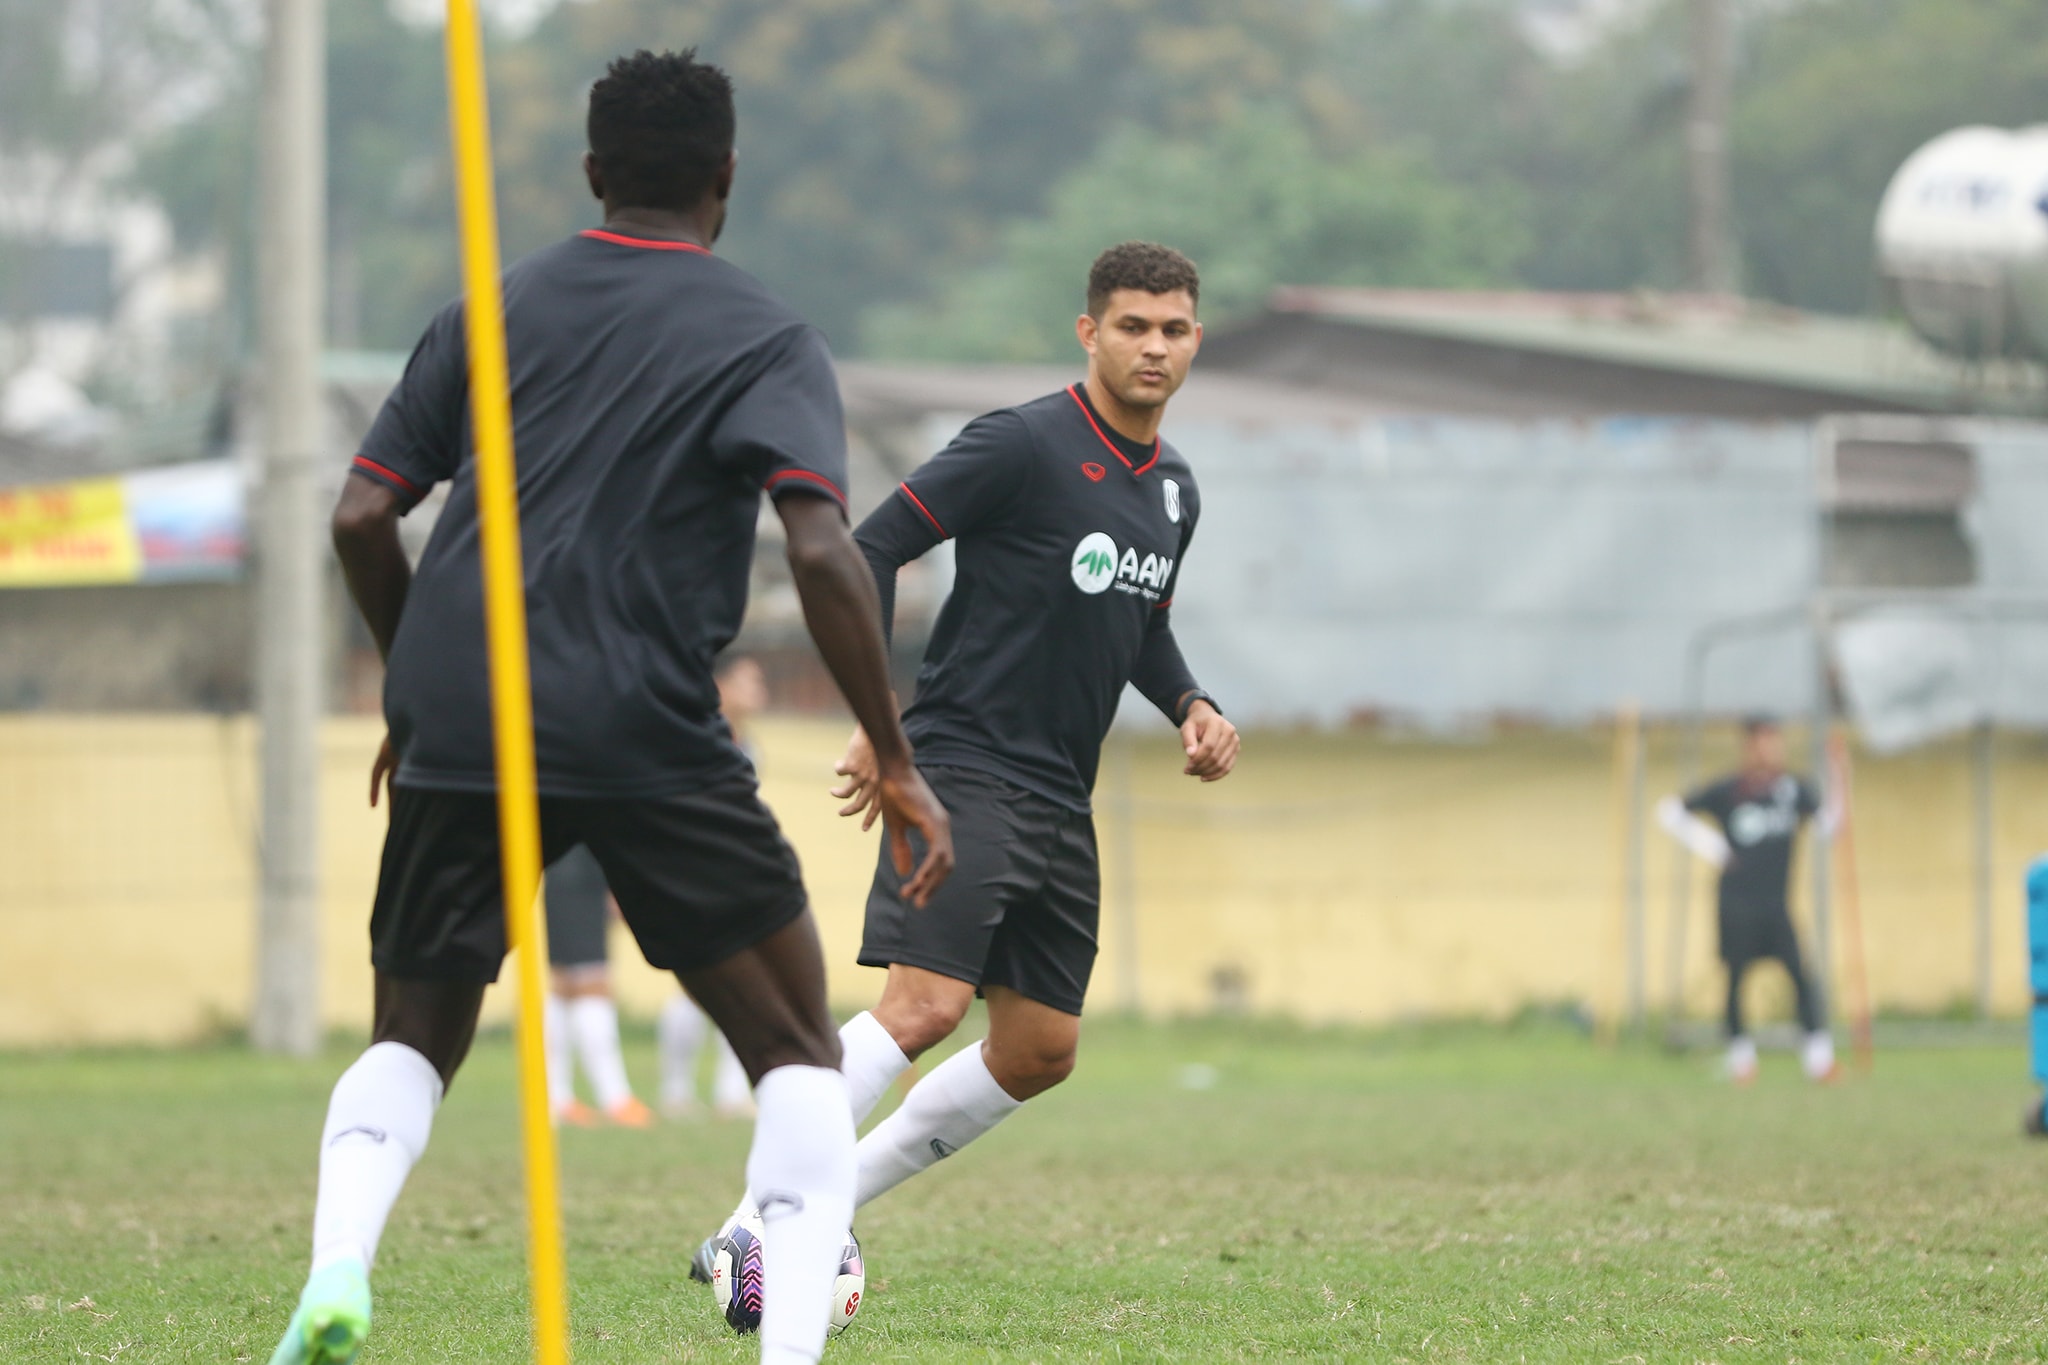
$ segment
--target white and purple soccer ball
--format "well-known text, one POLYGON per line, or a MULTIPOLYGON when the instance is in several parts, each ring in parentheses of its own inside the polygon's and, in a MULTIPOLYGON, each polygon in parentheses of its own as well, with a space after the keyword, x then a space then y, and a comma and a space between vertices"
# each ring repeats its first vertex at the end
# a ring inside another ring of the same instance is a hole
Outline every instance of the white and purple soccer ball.
MULTIPOLYGON (((712 1280, 715 1301, 729 1325, 743 1336, 759 1329, 764 1298, 762 1249, 766 1233, 763 1220, 758 1210, 750 1210, 723 1230, 714 1249, 712 1280)), ((860 1308, 865 1288, 864 1262, 858 1240, 849 1233, 833 1288, 828 1333, 835 1336, 852 1323, 860 1308)))

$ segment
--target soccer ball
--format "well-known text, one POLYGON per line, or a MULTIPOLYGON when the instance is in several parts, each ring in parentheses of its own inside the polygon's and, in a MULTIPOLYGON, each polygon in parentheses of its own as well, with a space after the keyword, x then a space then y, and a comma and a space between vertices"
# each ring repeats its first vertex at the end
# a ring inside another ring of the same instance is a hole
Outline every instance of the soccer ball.
MULTIPOLYGON (((722 1231, 714 1249, 712 1283, 715 1301, 728 1324, 742 1336, 759 1330, 763 1301, 763 1274, 762 1251, 766 1228, 758 1210, 750 1210, 722 1231)), ((859 1311, 865 1288, 864 1262, 858 1240, 850 1232, 834 1283, 828 1334, 836 1335, 850 1325, 859 1311)))
POLYGON ((864 1294, 865 1278, 863 1255, 858 1239, 849 1231, 847 1244, 844 1248, 833 1292, 833 1299, 828 1334, 836 1336, 852 1323, 860 1308, 864 1294))

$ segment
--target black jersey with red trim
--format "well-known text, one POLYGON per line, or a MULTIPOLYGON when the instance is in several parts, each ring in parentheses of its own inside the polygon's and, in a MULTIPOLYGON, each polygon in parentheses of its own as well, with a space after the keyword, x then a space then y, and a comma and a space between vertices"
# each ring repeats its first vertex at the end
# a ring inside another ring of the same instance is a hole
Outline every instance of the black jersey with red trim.
MULTIPOLYGON (((745 606, 761 495, 810 494, 845 500, 845 429, 835 374, 822 337, 738 267, 688 245, 592 230, 537 252, 507 271, 504 290, 540 784, 546 795, 608 797, 681 793, 719 783, 747 768, 719 712, 712 660, 738 631, 745 606)), ((353 471, 397 490, 409 509, 437 482, 453 482, 406 599, 387 673, 384 706, 404 785, 453 790, 493 790, 494 779, 463 312, 458 302, 433 319, 362 446, 353 471)))
POLYGON ((979 417, 878 507, 855 533, 883 593, 885 624, 892 617, 896 569, 946 538, 957 539, 955 582, 937 620, 904 723, 922 764, 959 766, 988 772, 1072 809, 1087 811, 1102 744, 1127 681, 1178 724, 1200 692, 1172 636, 1169 608, 1201 508, 1191 467, 1169 444, 1129 442, 1099 417, 1078 384, 1035 401, 979 417))

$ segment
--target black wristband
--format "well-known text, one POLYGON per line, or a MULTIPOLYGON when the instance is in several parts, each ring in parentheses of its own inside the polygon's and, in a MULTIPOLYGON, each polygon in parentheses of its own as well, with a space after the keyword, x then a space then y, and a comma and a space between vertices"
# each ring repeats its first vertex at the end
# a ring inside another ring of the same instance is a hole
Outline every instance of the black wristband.
POLYGON ((1207 701, 1219 715, 1223 714, 1220 707, 1212 696, 1204 690, 1196 688, 1183 695, 1179 707, 1178 723, 1185 723, 1196 701, 1207 701))

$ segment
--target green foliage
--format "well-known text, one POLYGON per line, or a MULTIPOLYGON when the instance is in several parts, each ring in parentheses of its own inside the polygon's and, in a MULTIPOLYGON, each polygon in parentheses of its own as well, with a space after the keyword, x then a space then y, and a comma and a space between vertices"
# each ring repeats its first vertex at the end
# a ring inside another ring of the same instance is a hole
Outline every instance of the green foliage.
POLYGON ((878 314, 866 336, 867 350, 886 355, 1019 361, 1055 359, 1070 353, 1088 266, 1098 251, 1122 239, 1157 240, 1187 252, 1202 270, 1204 318, 1227 319, 1255 308, 1279 284, 1475 286, 1507 281, 1522 241, 1511 207, 1450 184, 1402 154, 1376 149, 1325 151, 1300 119, 1276 108, 1247 108, 1198 138, 1164 139, 1142 127, 1128 126, 1107 139, 1095 157, 1055 186, 1046 216, 1017 224, 1004 233, 993 265, 964 275, 933 304, 878 314))
MULTIPOLYGON (((1173 239, 1202 260, 1210 319, 1251 304, 1269 283, 1515 284, 1543 288, 1677 287, 1683 280, 1685 198, 1680 144, 1687 91, 1684 0, 1663 0, 1569 63, 1532 49, 1513 0, 590 0, 560 5, 531 34, 491 38, 492 103, 505 248, 514 257, 594 221, 578 164, 584 91, 608 58, 637 46, 696 46, 735 74, 741 112, 741 176, 724 252, 765 279, 847 350, 860 341, 893 354, 1037 356, 1065 347, 1079 271, 1098 247, 1126 234, 1173 239)), ((1740 8, 1734 126, 1735 214, 1746 282, 1753 292, 1803 306, 1857 310, 1871 300, 1869 230, 1882 185, 1907 152, 1947 128, 1974 121, 2016 126, 2048 116, 2048 32, 2037 0, 1804 0, 1740 8)), ((75 162, 138 135, 137 186, 167 202, 184 243, 220 249, 234 264, 238 300, 252 289, 257 35, 240 0, 142 0, 117 8, 81 0, 0 0, 0 155, 38 148, 75 162), (67 24, 95 21, 99 58, 79 64, 67 24)), ((330 5, 330 191, 337 341, 400 348, 457 288, 438 33, 398 24, 382 0, 330 5)))
POLYGON ((1795 9, 1777 23, 1753 29, 1733 129, 1738 227, 1751 291, 1805 307, 1858 312, 1873 303, 1870 239, 1876 208, 1887 181, 1909 153, 1943 131, 1975 122, 2015 128, 2048 120, 2048 15, 2037 0, 1828 0, 1795 9))

